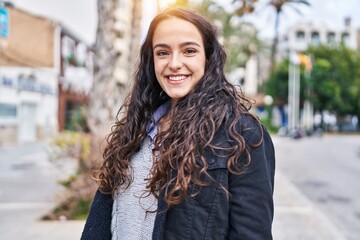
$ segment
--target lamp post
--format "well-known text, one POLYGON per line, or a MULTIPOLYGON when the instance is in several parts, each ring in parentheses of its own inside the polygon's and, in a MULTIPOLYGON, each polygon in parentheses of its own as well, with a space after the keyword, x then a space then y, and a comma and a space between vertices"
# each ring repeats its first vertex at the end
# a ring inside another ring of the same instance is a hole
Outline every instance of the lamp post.
MULTIPOLYGON (((311 57, 301 53, 298 54, 293 51, 290 56, 289 66, 288 99, 288 132, 294 130, 298 131, 300 127, 300 65, 305 67, 305 77, 308 78, 310 77, 310 73, 312 70, 312 62, 311 57)), ((313 107, 309 100, 306 100, 304 103, 303 120, 302 127, 311 132, 313 123, 313 107)))
POLYGON ((296 53, 292 52, 290 56, 289 67, 288 90, 288 132, 299 127, 299 117, 300 97, 300 80, 299 63, 299 59, 296 53))

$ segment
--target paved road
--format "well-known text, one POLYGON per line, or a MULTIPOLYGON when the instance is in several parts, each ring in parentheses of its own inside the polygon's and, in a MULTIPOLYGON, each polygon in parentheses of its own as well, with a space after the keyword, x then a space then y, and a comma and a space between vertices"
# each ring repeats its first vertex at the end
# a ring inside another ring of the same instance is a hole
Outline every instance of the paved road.
POLYGON ((348 240, 360 240, 360 135, 326 135, 321 138, 314 137, 295 140, 291 140, 287 138, 276 138, 277 160, 277 170, 285 174, 290 181, 316 208, 322 212, 324 217, 332 222, 337 231, 341 232, 348 240))
MULTIPOLYGON (((273 230, 275 240, 348 240, 359 239, 360 233, 359 217, 360 151, 360 136, 326 136, 322 138, 305 138, 298 140, 274 137, 277 154, 277 166, 275 196, 275 216, 273 230)), ((44 143, 36 143, 17 146, 0 146, 0 239, 5 240, 42 240, 79 239, 83 227, 84 221, 39 221, 40 217, 54 206, 54 194, 62 189, 55 182, 60 171, 48 161, 44 143)))

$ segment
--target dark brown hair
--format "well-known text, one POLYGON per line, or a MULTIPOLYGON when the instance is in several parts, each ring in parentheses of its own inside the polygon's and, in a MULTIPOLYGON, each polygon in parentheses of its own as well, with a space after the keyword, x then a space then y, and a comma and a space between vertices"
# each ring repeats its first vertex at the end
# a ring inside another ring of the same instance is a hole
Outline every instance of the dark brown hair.
POLYGON ((160 192, 164 193, 164 197, 168 206, 180 203, 186 196, 191 183, 201 187, 206 184, 199 179, 202 174, 207 174, 207 164, 204 154, 205 149, 217 149, 220 148, 211 144, 220 127, 226 127, 229 137, 234 144, 225 150, 229 152, 228 168, 231 172, 239 174, 243 171, 238 162, 244 151, 251 161, 243 136, 236 129, 236 125, 243 114, 253 116, 248 112, 250 104, 240 91, 227 81, 224 74, 224 66, 227 55, 219 42, 216 28, 200 15, 189 9, 177 8, 166 10, 157 15, 151 23, 145 40, 141 48, 139 65, 136 72, 133 88, 124 105, 119 111, 118 115, 124 113, 123 117, 115 123, 107 139, 108 144, 103 154, 104 162, 100 170, 99 181, 99 188, 104 193, 114 193, 120 185, 129 186, 132 180, 130 161, 132 154, 139 150, 142 141, 147 135, 147 127, 152 118, 154 111, 170 98, 162 90, 155 76, 152 43, 153 35, 157 26, 161 21, 173 17, 179 18, 194 24, 201 34, 206 52, 206 60, 205 73, 193 90, 169 109, 167 115, 171 121, 168 129, 157 134, 155 142, 155 150, 159 152, 156 157, 147 182, 148 193, 156 196, 160 192), (201 164, 197 163, 195 159, 201 159, 201 164))

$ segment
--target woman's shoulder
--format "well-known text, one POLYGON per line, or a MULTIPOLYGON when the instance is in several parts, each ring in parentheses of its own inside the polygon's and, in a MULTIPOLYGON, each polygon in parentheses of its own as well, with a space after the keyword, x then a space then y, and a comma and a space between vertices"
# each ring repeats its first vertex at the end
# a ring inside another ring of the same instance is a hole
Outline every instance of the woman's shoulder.
POLYGON ((231 128, 235 128, 234 129, 238 135, 239 133, 244 139, 247 142, 251 140, 258 142, 261 140, 263 135, 266 130, 259 120, 256 116, 249 112, 244 112, 237 117, 235 118, 234 116, 228 115, 226 122, 220 129, 220 133, 222 136, 221 132, 224 133, 228 133, 225 135, 228 135, 231 128))
POLYGON ((249 113, 244 113, 237 117, 229 116, 224 121, 216 133, 212 142, 213 145, 224 147, 230 147, 234 145, 239 143, 239 141, 243 142, 249 146, 257 146, 266 138, 267 140, 267 130, 263 126, 259 120, 253 115, 249 113))
POLYGON ((247 145, 254 147, 256 146, 265 145, 268 149, 271 145, 271 148, 273 148, 273 144, 271 136, 268 131, 266 127, 262 124, 259 118, 252 114, 244 114, 242 115, 241 115, 236 124, 236 129, 239 134, 243 137, 247 145))

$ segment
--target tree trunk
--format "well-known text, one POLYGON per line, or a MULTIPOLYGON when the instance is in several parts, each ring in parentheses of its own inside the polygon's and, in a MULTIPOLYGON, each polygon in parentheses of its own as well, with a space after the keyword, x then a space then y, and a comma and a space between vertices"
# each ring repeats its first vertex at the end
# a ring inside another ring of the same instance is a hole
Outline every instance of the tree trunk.
POLYGON ((92 89, 90 93, 90 101, 87 119, 87 123, 92 133, 98 136, 103 134, 108 130, 108 125, 113 118, 113 100, 117 87, 113 78, 113 68, 117 58, 116 52, 114 49, 114 42, 116 37, 114 31, 115 18, 114 17, 114 12, 116 4, 116 0, 97 0, 98 10, 98 24, 96 36, 96 41, 94 47, 94 80, 92 89))
POLYGON ((275 33, 271 49, 270 66, 270 74, 274 72, 276 67, 276 59, 277 49, 279 34, 279 25, 280 11, 277 11, 276 13, 275 24, 274 29, 275 33))
POLYGON ((140 47, 141 31, 142 8, 142 0, 133 0, 134 2, 133 8, 132 13, 133 11, 133 16, 131 25, 132 33, 131 37, 132 41, 130 43, 130 49, 129 60, 130 66, 129 70, 131 75, 133 73, 138 63, 140 47))
POLYGON ((93 135, 102 138, 109 132, 112 124, 115 120, 116 115, 128 91, 131 73, 137 59, 141 32, 140 26, 141 16, 141 0, 126 1, 122 3, 121 9, 117 8, 121 0, 98 0, 98 24, 94 49, 94 80, 92 89, 90 93, 90 99, 87 119, 87 123, 93 135), (130 19, 121 19, 125 16, 130 16, 130 19))

